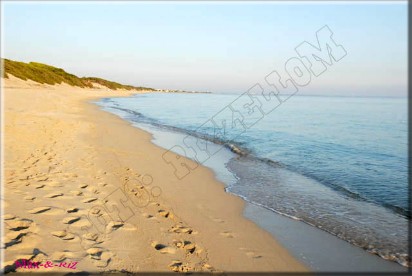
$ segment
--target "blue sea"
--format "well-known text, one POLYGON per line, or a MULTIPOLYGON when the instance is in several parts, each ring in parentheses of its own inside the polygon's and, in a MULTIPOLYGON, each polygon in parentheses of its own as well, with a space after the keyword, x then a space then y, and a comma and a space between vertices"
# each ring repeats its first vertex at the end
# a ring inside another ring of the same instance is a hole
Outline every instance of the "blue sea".
MULTIPOLYGON (((408 199, 408 161, 407 98, 402 98, 293 96, 244 132, 240 123, 227 129, 226 135, 216 135, 216 129, 205 123, 211 118, 225 118, 227 124, 235 119, 230 112, 221 112, 239 96, 231 94, 150 93, 124 98, 107 98, 97 102, 101 107, 146 130, 157 129, 172 133, 179 133, 203 139, 206 144, 212 142, 222 148, 236 153, 222 165, 234 178, 225 182, 227 191, 237 195, 252 203, 319 228, 381 257, 406 265, 408 258, 408 225, 411 212, 408 199)), ((213 155, 208 162, 213 162, 213 155)))

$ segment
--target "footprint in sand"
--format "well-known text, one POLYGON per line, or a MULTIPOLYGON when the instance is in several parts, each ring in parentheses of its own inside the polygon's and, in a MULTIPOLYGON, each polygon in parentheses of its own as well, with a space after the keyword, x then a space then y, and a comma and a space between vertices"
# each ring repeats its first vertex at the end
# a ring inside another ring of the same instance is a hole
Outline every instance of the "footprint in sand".
POLYGON ((54 198, 58 197, 63 196, 63 193, 52 193, 45 196, 47 198, 54 198))
POLYGON ((123 226, 124 224, 123 222, 119 221, 116 222, 112 221, 108 223, 106 227, 106 233, 110 233, 115 230, 123 226))
POLYGON ((62 187, 64 186, 60 183, 55 181, 53 181, 48 183, 47 182, 48 186, 53 187, 62 187))
POLYGON ((209 264, 208 263, 204 263, 202 266, 203 269, 207 271, 214 271, 214 268, 209 264))
POLYGON ((235 237, 233 233, 229 231, 226 231, 219 234, 227 238, 234 238, 235 237))
POLYGON ((68 231, 63 230, 61 231, 57 231, 51 232, 52 235, 56 237, 60 238, 64 240, 72 240, 76 237, 72 234, 67 232, 68 231))
POLYGON ((169 218, 173 219, 174 217, 173 213, 170 212, 165 210, 159 210, 158 213, 158 215, 162 217, 169 218))
POLYGON ((75 213, 79 211, 79 209, 77 208, 70 208, 65 211, 68 213, 75 213))
POLYGON ((95 262, 96 266, 100 268, 104 268, 107 267, 111 260, 111 256, 112 254, 108 252, 103 252, 101 256, 101 260, 95 262))
POLYGON ((31 196, 27 196, 23 198, 28 201, 32 201, 37 198, 32 196, 31 196))
POLYGON ((87 234, 83 234, 82 237, 86 240, 92 241, 96 241, 98 238, 99 237, 98 234, 94 233, 85 233, 87 234))
POLYGON ((101 258, 102 252, 103 254, 103 249, 101 248, 93 247, 95 248, 90 248, 86 250, 87 254, 89 254, 89 257, 96 260, 100 260, 101 258))
POLYGON ((11 214, 5 214, 3 217, 4 220, 12 220, 16 218, 16 216, 11 214))
POLYGON ((70 258, 74 255, 70 253, 72 252, 54 252, 50 257, 51 260, 55 262, 62 262, 68 258, 70 258))
POLYGON ((163 244, 156 242, 158 241, 153 241, 151 244, 152 247, 156 250, 163 254, 175 254, 176 252, 177 251, 173 248, 163 244))
POLYGON ((28 211, 31 214, 36 214, 43 213, 50 210, 52 208, 47 206, 46 206, 44 207, 38 207, 28 211))
POLYGON ((170 264, 169 265, 169 269, 175 272, 189 272, 193 270, 194 269, 187 264, 183 264, 183 262, 179 260, 175 260, 170 264))
POLYGON ((11 184, 17 181, 14 180, 12 179, 10 180, 6 180, 6 184, 11 184))
POLYGON ((93 202, 97 200, 97 198, 86 198, 88 199, 84 199, 83 202, 84 203, 89 203, 93 202))
POLYGON ((48 177, 39 177, 39 179, 38 177, 36 181, 39 182, 43 182, 48 180, 50 178, 48 177))
POLYGON ((143 213, 142 216, 145 218, 150 219, 154 218, 153 215, 147 213, 143 213))
POLYGON ((238 249, 241 249, 239 250, 246 251, 245 255, 246 253, 246 257, 247 256, 250 258, 262 258, 262 255, 258 254, 255 252, 246 248, 242 248, 244 247, 238 249))
POLYGON ((98 186, 103 187, 107 186, 109 184, 105 183, 99 183, 98 186))
POLYGON ((81 196, 83 193, 84 192, 78 191, 71 191, 70 193, 76 196, 81 196))
POLYGON ((102 268, 107 267, 107 266, 110 262, 113 255, 112 253, 108 251, 104 251, 100 248, 91 248, 87 250, 87 252, 95 265, 100 268, 102 268))
POLYGON ((31 220, 25 219, 21 219, 19 220, 14 220, 5 222, 5 224, 8 228, 9 230, 16 231, 20 231, 26 229, 30 227, 33 221, 31 220))
POLYGON ((190 241, 184 241, 174 240, 173 243, 176 247, 180 249, 184 249, 186 252, 191 254, 194 253, 197 247, 196 244, 195 244, 190 241))
POLYGON ((251 258, 261 258, 262 256, 258 254, 254 253, 256 252, 249 251, 251 252, 247 252, 246 255, 251 258))
POLYGON ((100 235, 96 233, 88 233, 84 234, 80 237, 83 248, 86 249, 92 247, 96 247, 96 245, 100 244, 106 241, 107 241, 107 237, 105 234, 101 235, 100 235))
POLYGON ((16 190, 15 188, 14 193, 21 195, 25 194, 27 193, 20 190, 16 190))
POLYGON ((28 234, 24 232, 13 232, 8 234, 7 234, 4 241, 4 246, 3 248, 5 249, 9 247, 22 242, 22 238, 26 235, 28 234))
POLYGON ((95 194, 100 194, 100 191, 99 190, 94 188, 95 189, 91 189, 91 192, 95 194))
POLYGON ((40 161, 40 159, 39 159, 35 160, 35 161, 30 164, 33 165, 34 165, 40 161))
POLYGON ((103 210, 98 207, 100 206, 95 206, 93 207, 92 208, 89 212, 93 215, 98 216, 102 215, 100 214, 101 212, 103 210))
POLYGON ((169 232, 178 233, 193 234, 197 233, 195 232, 191 228, 180 225, 177 225, 173 226, 170 230, 169 228, 169 232))
POLYGON ((79 218, 81 217, 67 217, 63 219, 63 223, 66 224, 71 224, 81 219, 79 218))

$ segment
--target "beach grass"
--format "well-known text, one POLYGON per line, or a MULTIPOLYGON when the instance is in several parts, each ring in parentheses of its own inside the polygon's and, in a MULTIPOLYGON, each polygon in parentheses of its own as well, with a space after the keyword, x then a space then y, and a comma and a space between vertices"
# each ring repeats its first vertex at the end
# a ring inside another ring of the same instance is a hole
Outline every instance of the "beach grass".
POLYGON ((69 73, 60 68, 36 62, 31 62, 27 63, 15 61, 7 59, 2 59, 3 66, 4 70, 3 69, 4 78, 8 78, 9 74, 26 81, 27 80, 31 80, 39 83, 52 85, 64 83, 74 86, 85 88, 92 88, 94 83, 105 86, 113 90, 121 89, 130 90, 146 90, 154 91, 155 89, 151 88, 126 85, 96 77, 80 77, 69 73))
POLYGON ((143 87, 138 87, 130 85, 125 85, 115 82, 106 80, 101 78, 93 77, 87 77, 85 78, 81 78, 81 80, 86 82, 87 83, 96 83, 107 87, 113 90, 121 89, 132 90, 154 90, 156 89, 143 87))

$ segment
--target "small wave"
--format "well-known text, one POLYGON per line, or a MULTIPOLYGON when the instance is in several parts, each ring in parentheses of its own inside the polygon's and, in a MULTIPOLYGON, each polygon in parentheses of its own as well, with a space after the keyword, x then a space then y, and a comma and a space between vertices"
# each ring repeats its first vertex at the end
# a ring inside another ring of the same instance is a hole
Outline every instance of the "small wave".
POLYGON ((248 153, 249 152, 244 149, 243 149, 238 146, 237 145, 228 143, 229 144, 225 144, 225 147, 234 153, 235 153, 241 156, 246 156, 248 153))
POLYGON ((391 253, 387 251, 379 248, 375 248, 369 245, 359 243, 356 241, 340 234, 337 234, 319 225, 314 224, 307 221, 301 218, 285 213, 252 200, 244 196, 237 193, 232 192, 228 186, 225 190, 227 192, 235 195, 241 198, 247 202, 265 209, 275 213, 289 218, 298 221, 300 221, 306 224, 319 229, 328 233, 362 249, 370 253, 378 256, 386 260, 392 261, 406 267, 411 267, 411 260, 409 254, 391 253))

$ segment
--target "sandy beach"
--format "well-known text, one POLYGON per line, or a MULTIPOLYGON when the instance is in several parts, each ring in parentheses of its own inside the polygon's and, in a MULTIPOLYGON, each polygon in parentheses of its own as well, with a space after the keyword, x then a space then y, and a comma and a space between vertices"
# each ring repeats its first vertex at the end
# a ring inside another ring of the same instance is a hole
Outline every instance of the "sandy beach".
POLYGON ((225 192, 223 184, 217 181, 212 171, 204 167, 199 167, 182 180, 176 178, 172 167, 163 162, 162 156, 165 150, 151 144, 151 135, 102 110, 91 102, 100 98, 130 95, 138 92, 102 88, 77 88, 65 84, 50 86, 11 77, 3 80, 4 126, 4 143, 3 212, 4 232, 2 245, 5 271, 27 272, 28 268, 15 268, 15 261, 25 259, 44 264, 48 262, 67 265, 30 269, 45 272, 117 271, 132 272, 174 271, 237 272, 267 271, 292 272, 308 271, 306 267, 300 263, 268 233, 243 217, 244 202, 239 198, 225 192))

